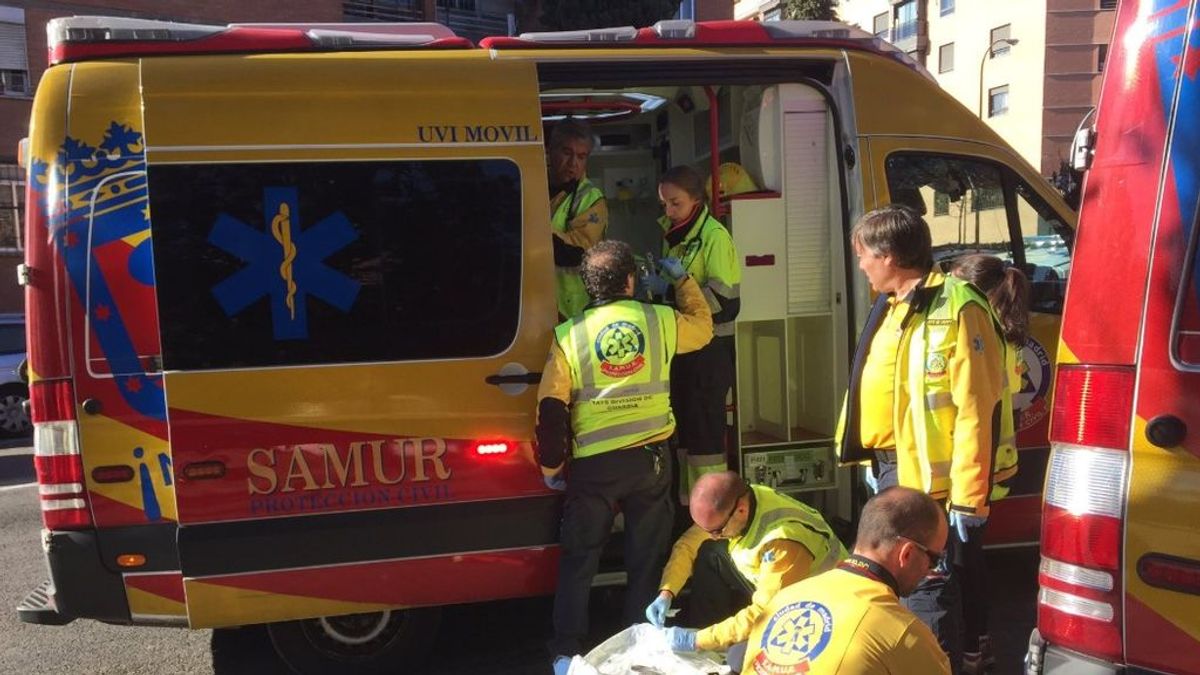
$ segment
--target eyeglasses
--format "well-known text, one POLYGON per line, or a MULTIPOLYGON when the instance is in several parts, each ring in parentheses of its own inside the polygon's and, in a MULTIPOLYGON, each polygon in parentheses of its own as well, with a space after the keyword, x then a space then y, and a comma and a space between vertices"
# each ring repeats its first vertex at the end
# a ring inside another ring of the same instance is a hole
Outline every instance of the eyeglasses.
POLYGON ((924 545, 908 537, 897 535, 896 539, 902 539, 912 544, 926 556, 929 562, 929 567, 932 569, 940 566, 946 557, 946 550, 938 552, 933 551, 924 545))
POLYGON ((736 498, 732 507, 720 526, 718 528, 712 529, 702 528, 710 535, 716 537, 721 537, 736 511, 741 498, 746 494, 744 492, 736 498))

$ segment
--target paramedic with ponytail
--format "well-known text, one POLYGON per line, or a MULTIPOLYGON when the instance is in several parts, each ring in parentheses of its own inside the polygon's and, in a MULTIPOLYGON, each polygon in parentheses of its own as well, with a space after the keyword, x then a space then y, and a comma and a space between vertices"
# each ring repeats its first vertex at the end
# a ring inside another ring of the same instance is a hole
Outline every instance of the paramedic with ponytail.
POLYGON ((703 348, 712 337, 711 314, 696 282, 681 270, 671 278, 680 309, 634 300, 635 262, 629 245, 610 240, 597 243, 581 258, 580 275, 591 300, 580 314, 557 326, 539 389, 536 434, 538 456, 546 486, 566 493, 560 532, 561 557, 553 613, 554 637, 550 645, 555 675, 563 675, 569 667, 571 655, 580 653, 588 630, 588 598, 601 556, 618 510, 624 515, 625 559, 628 576, 624 619, 629 625, 639 621, 644 605, 653 599, 670 542, 673 511, 670 490, 670 464, 664 444, 676 427, 669 394, 671 365, 675 355, 703 348))
POLYGON ((685 505, 696 480, 702 475, 725 470, 726 397, 733 384, 734 372, 733 342, 734 320, 739 313, 741 272, 735 247, 729 231, 711 214, 707 205, 704 181, 699 173, 687 166, 676 166, 665 173, 659 181, 658 193, 665 215, 659 222, 664 231, 664 265, 679 263, 697 282, 712 313, 714 338, 705 349, 676 359, 672 367, 672 402, 679 421, 678 435, 681 469, 679 501, 685 505))
MULTIPOLYGON (((982 254, 975 254, 956 259, 951 268, 951 275, 971 283, 987 296, 1001 327, 1005 345, 1005 373, 1011 395, 1019 394, 1026 379, 1023 371, 1025 364, 1021 355, 1029 332, 1030 283, 1021 271, 996 257, 982 254)), ((968 556, 978 556, 979 560, 968 560, 963 570, 962 583, 964 611, 964 647, 963 674, 970 675, 982 672, 995 662, 987 632, 988 590, 982 547, 965 550, 968 556)), ((1015 438, 1016 421, 1011 396, 1003 401, 1002 422, 1012 422, 1002 427, 996 461, 996 471, 1005 475, 1015 475, 1018 455, 1015 438)), ((1003 483, 996 483, 992 489, 992 501, 1003 499, 1010 489, 1003 483)))

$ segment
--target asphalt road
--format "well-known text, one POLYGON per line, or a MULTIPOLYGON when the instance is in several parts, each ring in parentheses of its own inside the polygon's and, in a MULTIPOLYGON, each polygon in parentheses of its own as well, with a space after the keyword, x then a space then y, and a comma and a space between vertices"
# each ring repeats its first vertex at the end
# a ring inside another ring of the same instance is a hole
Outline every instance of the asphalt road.
MULTIPOLYGON (((15 606, 46 576, 39 540, 40 522, 30 454, 27 448, 0 449, 0 569, 6 572, 0 576, 0 673, 110 673, 117 674, 204 673, 269 675, 288 672, 272 651, 263 629, 197 630, 106 625, 92 621, 79 621, 60 627, 28 625, 16 620, 15 606)), ((550 598, 531 599, 447 608, 430 661, 414 671, 436 675, 522 675, 550 673, 543 645, 549 634, 550 598)), ((989 552, 989 564, 993 577, 992 632, 998 650, 997 674, 1017 674, 1034 619, 1037 551, 1025 549, 989 552)), ((620 602, 619 590, 598 590, 593 594, 594 638, 597 642, 616 631, 620 602)))

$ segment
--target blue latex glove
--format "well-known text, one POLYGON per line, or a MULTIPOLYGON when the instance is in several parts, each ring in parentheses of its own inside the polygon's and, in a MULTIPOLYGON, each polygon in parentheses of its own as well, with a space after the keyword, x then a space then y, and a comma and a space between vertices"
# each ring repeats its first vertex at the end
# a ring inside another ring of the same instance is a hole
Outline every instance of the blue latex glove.
POLYGON ((677 627, 672 627, 667 630, 667 638, 672 650, 676 652, 696 652, 696 647, 695 643, 697 631, 692 629, 677 627))
POLYGON ((872 494, 878 494, 879 490, 878 485, 878 480, 874 474, 871 466, 869 464, 863 468, 863 480, 870 489, 872 494))
POLYGON ((677 282, 686 276, 687 272, 679 258, 675 257, 665 257, 659 261, 659 269, 666 278, 673 283, 677 282))
POLYGON ((652 296, 665 296, 668 286, 668 282, 658 274, 646 274, 641 277, 642 287, 649 291, 652 296))
POLYGON ((957 534, 959 541, 966 543, 968 539, 968 529, 982 527, 986 522, 986 517, 977 516, 951 510, 948 517, 948 521, 950 528, 954 530, 957 534))
POLYGON ((565 491, 566 487, 566 480, 561 470, 559 473, 552 475, 543 475, 545 485, 549 488, 556 491, 565 491))
POLYGON ((553 663, 553 669, 554 675, 567 675, 571 664, 571 658, 566 656, 557 656, 553 663))
POLYGON ((648 621, 655 626, 660 628, 664 627, 667 613, 671 606, 671 596, 666 593, 661 593, 646 609, 645 614, 648 621))

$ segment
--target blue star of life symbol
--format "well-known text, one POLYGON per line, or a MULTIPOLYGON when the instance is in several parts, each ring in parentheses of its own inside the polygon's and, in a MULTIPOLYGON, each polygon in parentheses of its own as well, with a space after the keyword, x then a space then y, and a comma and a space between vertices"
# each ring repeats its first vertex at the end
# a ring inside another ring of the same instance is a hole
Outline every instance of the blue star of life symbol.
POLYGON ((298 192, 296 187, 265 187, 263 200, 265 232, 226 213, 220 213, 208 237, 210 243, 236 256, 248 264, 214 286, 211 291, 227 316, 233 317, 264 296, 269 296, 275 340, 302 340, 308 337, 307 312, 307 296, 313 295, 343 312, 348 312, 356 300, 360 284, 345 274, 326 265, 324 260, 358 238, 357 232, 342 211, 332 213, 306 229, 300 230, 298 192))

